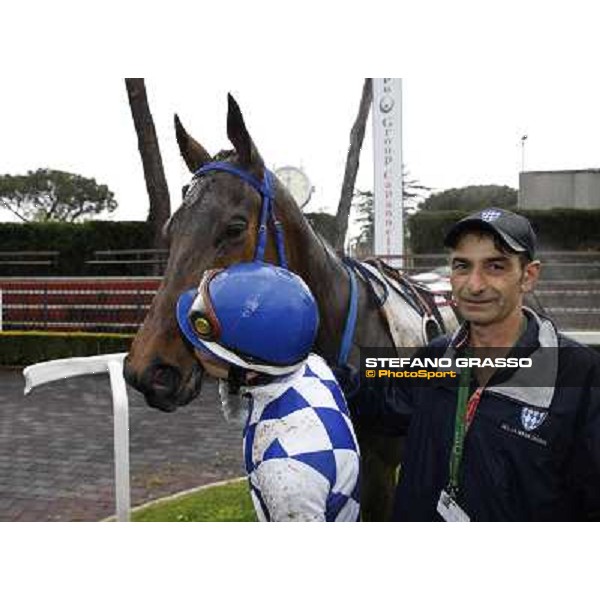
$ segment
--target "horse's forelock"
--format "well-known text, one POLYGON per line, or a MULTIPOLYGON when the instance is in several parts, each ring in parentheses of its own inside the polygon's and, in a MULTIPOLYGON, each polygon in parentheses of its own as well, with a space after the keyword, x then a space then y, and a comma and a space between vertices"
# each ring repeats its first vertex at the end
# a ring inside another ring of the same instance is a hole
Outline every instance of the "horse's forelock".
POLYGON ((213 157, 213 161, 218 162, 228 162, 232 159, 237 158, 236 152, 233 150, 221 150, 213 157))
MULTIPOLYGON (((206 180, 201 177, 194 175, 190 182, 181 206, 185 206, 188 207, 193 205, 201 198, 203 190, 202 188, 203 184, 206 180)), ((232 150, 221 150, 212 159, 213 162, 224 162, 235 163, 237 157, 236 152, 232 150)))

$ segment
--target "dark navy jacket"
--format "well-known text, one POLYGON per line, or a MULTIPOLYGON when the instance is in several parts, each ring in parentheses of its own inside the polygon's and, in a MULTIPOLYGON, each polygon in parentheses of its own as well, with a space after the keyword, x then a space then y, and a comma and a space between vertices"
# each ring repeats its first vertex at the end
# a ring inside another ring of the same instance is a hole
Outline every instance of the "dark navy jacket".
MULTIPOLYGON (((528 326, 511 354, 520 349, 528 354, 542 347, 550 348, 557 360, 547 369, 550 386, 536 388, 519 386, 525 369, 497 370, 486 386, 473 421, 466 435, 460 478, 459 503, 473 521, 557 521, 600 520, 600 354, 557 333, 552 323, 527 310, 528 326)), ((440 492, 448 483, 457 399, 457 386, 441 380, 428 386, 394 385, 386 389, 364 388, 351 403, 353 415, 377 425, 379 429, 403 434, 408 429, 405 453, 396 495, 394 519, 402 521, 423 521, 440 520, 436 508, 440 492)), ((447 356, 458 351, 467 334, 464 328, 452 337, 439 338, 416 354, 423 356, 447 356)), ((472 391, 476 390, 476 382, 471 380, 472 391)))

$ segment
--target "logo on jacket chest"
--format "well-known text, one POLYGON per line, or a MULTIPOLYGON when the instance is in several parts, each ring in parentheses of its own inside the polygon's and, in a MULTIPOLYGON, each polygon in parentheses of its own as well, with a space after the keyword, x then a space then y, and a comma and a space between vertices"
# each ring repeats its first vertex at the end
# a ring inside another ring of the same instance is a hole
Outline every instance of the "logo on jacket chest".
POLYGON ((537 410, 527 407, 522 408, 520 417, 522 426, 525 431, 530 432, 535 430, 544 422, 546 418, 548 413, 544 411, 537 410))
POLYGON ((512 434, 528 440, 537 444, 544 446, 548 446, 548 440, 541 437, 537 431, 546 420, 548 415, 547 411, 539 410, 529 407, 519 408, 515 420, 511 419, 512 423, 508 422, 504 422, 500 424, 501 429, 512 434))

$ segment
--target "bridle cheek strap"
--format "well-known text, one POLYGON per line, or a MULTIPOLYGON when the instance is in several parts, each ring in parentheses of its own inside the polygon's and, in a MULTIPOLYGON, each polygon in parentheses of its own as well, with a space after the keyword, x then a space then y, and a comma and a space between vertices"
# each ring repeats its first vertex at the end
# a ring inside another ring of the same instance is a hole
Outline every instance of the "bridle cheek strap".
POLYGON ((262 182, 249 173, 231 164, 223 162, 211 162, 200 168, 193 176, 198 177, 210 172, 219 171, 229 173, 241 179, 253 187, 261 196, 261 204, 260 221, 258 229, 258 236, 254 259, 256 261, 264 262, 264 256, 267 242, 268 224, 270 220, 274 228, 276 245, 280 266, 288 270, 288 266, 285 249, 283 229, 281 223, 276 217, 274 211, 274 199, 273 176, 271 172, 265 168, 262 182))

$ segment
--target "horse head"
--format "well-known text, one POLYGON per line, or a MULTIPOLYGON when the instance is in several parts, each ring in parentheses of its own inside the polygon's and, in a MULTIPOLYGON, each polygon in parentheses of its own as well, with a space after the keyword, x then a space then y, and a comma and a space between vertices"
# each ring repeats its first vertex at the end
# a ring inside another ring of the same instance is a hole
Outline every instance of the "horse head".
MULTIPOLYGON (((222 152, 213 157, 186 131, 175 115, 176 136, 181 154, 193 177, 189 185, 184 187, 182 204, 165 226, 164 233, 169 242, 169 258, 164 277, 144 322, 136 334, 125 364, 125 375, 128 383, 143 393, 150 406, 169 412, 188 403, 200 393, 203 371, 180 333, 176 319, 176 304, 181 293, 197 286, 205 270, 253 260, 258 237, 262 199, 260 192, 242 179, 223 172, 215 171, 196 175, 201 168, 216 161, 232 165, 261 182, 264 176, 265 165, 245 125, 242 114, 235 100, 228 95, 227 133, 235 151, 222 152)), ((290 220, 300 212, 290 195, 278 181, 274 179, 275 211, 286 231, 285 250, 291 265, 297 260, 298 244, 294 243, 294 227, 290 220)), ((278 254, 271 225, 263 258, 268 262, 277 262, 278 254)))

